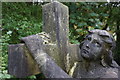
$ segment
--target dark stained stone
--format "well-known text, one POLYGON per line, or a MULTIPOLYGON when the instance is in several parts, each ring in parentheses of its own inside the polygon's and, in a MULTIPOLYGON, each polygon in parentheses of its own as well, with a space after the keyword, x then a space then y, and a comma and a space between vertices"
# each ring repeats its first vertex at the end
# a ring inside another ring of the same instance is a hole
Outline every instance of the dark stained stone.
MULTIPOLYGON (((38 35, 33 35, 26 37, 22 38, 22 39, 25 43, 28 48, 28 51, 29 49, 31 53, 39 66, 39 68, 46 78, 72 78, 63 70, 61 70, 63 69, 59 67, 54 61, 55 60, 51 60, 53 59, 46 53, 45 52, 43 49, 43 45, 42 42, 43 42, 40 36, 38 35)), ((53 50, 53 55, 55 53, 53 50)))
POLYGON ((63 4, 56 1, 49 3, 45 5, 44 4, 42 11, 43 9, 43 31, 50 34, 51 39, 53 43, 57 44, 59 55, 59 59, 60 65, 62 68, 62 69, 66 70, 67 65, 66 64, 66 56, 68 52, 68 43, 69 37, 68 39, 69 27, 69 16, 68 7, 64 5, 63 4))
POLYGON ((9 47, 8 54, 9 52, 8 57, 8 70, 9 74, 13 75, 19 78, 22 78, 28 76, 34 75, 40 73, 39 69, 37 64, 31 55, 30 52, 29 52, 24 44, 12 44, 14 45, 9 45, 9 47))

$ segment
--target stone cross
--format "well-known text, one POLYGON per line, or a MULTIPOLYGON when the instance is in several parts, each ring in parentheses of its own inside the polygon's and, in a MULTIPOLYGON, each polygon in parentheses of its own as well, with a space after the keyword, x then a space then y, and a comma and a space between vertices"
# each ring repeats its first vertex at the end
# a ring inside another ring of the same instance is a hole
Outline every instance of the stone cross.
MULTIPOLYGON (((73 68, 75 63, 76 62, 80 59, 78 59, 79 48, 77 44, 70 44, 69 41, 69 14, 68 7, 64 5, 63 4, 56 1, 53 2, 49 3, 48 3, 44 5, 42 9, 43 11, 43 31, 49 34, 51 38, 51 42, 54 44, 44 44, 43 46, 44 51, 50 55, 55 62, 67 73, 69 74, 73 68)), ((9 74, 13 75, 17 77, 24 77, 32 75, 39 74, 40 72, 38 65, 34 59, 31 55, 29 51, 24 43, 19 43, 21 44, 15 44, 9 45, 9 52, 8 56, 9 60, 8 69, 9 74)))

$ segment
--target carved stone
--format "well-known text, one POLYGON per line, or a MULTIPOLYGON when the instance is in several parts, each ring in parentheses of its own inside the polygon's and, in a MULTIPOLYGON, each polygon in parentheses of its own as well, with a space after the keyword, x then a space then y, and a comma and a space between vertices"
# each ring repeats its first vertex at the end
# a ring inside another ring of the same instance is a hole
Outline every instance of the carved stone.
POLYGON ((118 78, 118 67, 117 63, 113 60, 113 55, 112 57, 113 53, 112 50, 114 49, 115 45, 115 41, 111 35, 106 31, 105 30, 101 30, 95 29, 97 30, 91 30, 87 36, 86 34, 85 40, 83 40, 82 44, 81 42, 80 48, 81 50, 79 54, 82 58, 83 59, 79 62, 78 63, 75 71, 73 77, 82 78, 118 78))
MULTIPOLYGON (((51 60, 53 59, 46 53, 45 52, 43 48, 43 40, 42 40, 40 35, 33 35, 31 36, 30 36, 22 38, 22 39, 25 43, 28 48, 28 49, 31 53, 36 61, 39 67, 39 68, 46 78, 71 78, 68 74, 57 65, 54 61, 55 60, 51 60)), ((53 54, 55 54, 54 50, 53 52, 52 50, 53 54)))
POLYGON ((28 50, 24 44, 12 44, 14 45, 9 45, 9 49, 8 53, 9 51, 8 58, 9 62, 8 66, 8 70, 9 74, 13 75, 19 78, 21 78, 32 75, 39 74, 40 72, 39 67, 38 69, 38 64, 36 62, 33 58, 33 57, 28 50))
POLYGON ((68 7, 64 5, 63 4, 56 1, 52 2, 43 6, 43 31, 49 34, 51 38, 52 43, 54 43, 58 46, 55 46, 58 48, 58 52, 59 58, 58 56, 59 62, 59 64, 57 64, 65 70, 66 70, 67 66, 65 63, 66 63, 66 56, 68 53, 68 43, 69 37, 68 39, 69 29, 69 16, 68 7))
POLYGON ((9 73, 18 77, 25 77, 30 75, 34 75, 37 73, 42 72, 45 76, 47 78, 73 78, 71 77, 78 78, 117 78, 118 76, 118 68, 117 70, 118 65, 116 63, 113 59, 112 55, 112 51, 115 45, 114 39, 112 37, 108 32, 101 30, 93 30, 88 32, 90 33, 86 36, 84 41, 80 43, 80 47, 79 49, 79 44, 70 44, 69 41, 68 35, 69 31, 68 24, 69 23, 68 18, 68 7, 58 2, 54 1, 43 6, 43 30, 44 32, 38 34, 25 37, 24 36, 21 40, 25 43, 18 51, 18 47, 19 46, 15 45, 14 46, 10 45, 9 52, 9 73), (22 54, 27 54, 32 55, 30 59, 25 58, 25 55, 22 54), (33 64, 31 64, 31 59, 32 61, 34 57, 34 61, 35 60, 33 64), (32 73, 31 71, 34 66, 34 68, 32 73), (30 65, 31 66, 33 67, 31 69, 30 65), (27 46, 27 48, 23 48, 27 46), (37 62, 38 65, 35 64, 37 62), (28 53, 25 52, 28 51, 28 53), (35 65, 33 66, 34 63, 35 65), (39 66, 39 71, 38 69, 39 66))

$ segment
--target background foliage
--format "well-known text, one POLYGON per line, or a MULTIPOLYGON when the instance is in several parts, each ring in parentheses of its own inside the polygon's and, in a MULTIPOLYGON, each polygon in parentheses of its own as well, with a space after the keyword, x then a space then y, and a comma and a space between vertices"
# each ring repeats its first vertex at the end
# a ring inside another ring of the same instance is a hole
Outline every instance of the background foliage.
POLYGON ((2 58, 0 58, 2 62, 1 69, 1 73, 3 74, 0 74, 0 78, 9 78, 13 76, 8 75, 7 73, 8 53, 8 45, 11 44, 15 44, 20 43, 20 38, 23 37, 34 34, 39 33, 40 33, 42 29, 41 30, 42 26, 42 20, 41 16, 42 18, 41 6, 37 5, 39 4, 27 3, 2 3, 2 42, 1 40, 2 44, 2 58))
MULTIPOLYGON (((76 44, 81 42, 86 34, 87 34, 87 31, 93 29, 101 29, 108 30, 112 35, 113 33, 116 40, 117 45, 115 55, 115 60, 120 64, 119 62, 120 58, 120 36, 120 20, 119 22, 120 16, 120 4, 119 2, 109 3, 95 3, 97 2, 92 3, 88 2, 90 3, 63 3, 69 7, 70 17, 70 37, 69 35, 70 41, 71 43, 75 43, 76 44)), ((8 57, 8 45, 11 44, 15 44, 20 43, 20 38, 23 37, 34 34, 39 33, 42 31, 42 10, 41 5, 45 4, 44 3, 40 4, 42 3, 10 3, 6 2, 8 3, 2 3, 2 39, 0 39, 0 43, 2 43, 2 56, 0 56, 0 64, 1 62, 0 69, 0 78, 14 78, 14 77, 7 74, 8 73, 7 69, 8 57)), ((28 78, 35 78, 35 76, 32 76, 28 78)))

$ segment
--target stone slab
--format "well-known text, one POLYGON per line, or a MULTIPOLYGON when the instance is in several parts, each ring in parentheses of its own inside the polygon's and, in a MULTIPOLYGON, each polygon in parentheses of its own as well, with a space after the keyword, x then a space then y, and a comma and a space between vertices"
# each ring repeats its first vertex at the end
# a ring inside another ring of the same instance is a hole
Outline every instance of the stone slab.
POLYGON ((36 63, 36 62, 30 54, 30 53, 24 44, 11 44, 13 45, 9 45, 8 56, 8 70, 9 74, 10 74, 19 78, 22 78, 28 76, 34 75, 40 73, 40 71, 37 64, 36 63))

